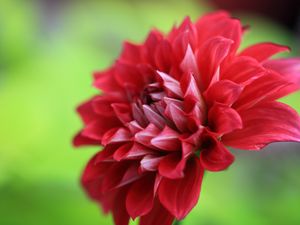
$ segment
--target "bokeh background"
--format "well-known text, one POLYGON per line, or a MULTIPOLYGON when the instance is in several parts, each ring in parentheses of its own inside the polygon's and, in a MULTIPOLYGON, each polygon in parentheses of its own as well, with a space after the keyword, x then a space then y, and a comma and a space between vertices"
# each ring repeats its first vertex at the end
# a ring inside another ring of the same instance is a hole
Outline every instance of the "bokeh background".
MULTIPOLYGON (((271 41, 291 46, 293 50, 291 55, 300 55, 299 49, 300 45, 297 0, 284 1, 284 7, 277 3, 282 1, 254 0, 239 1, 235 0, 178 1, 174 0, 117 0, 113 1, 69 0, 0 0, 0 225, 99 225, 112 224, 111 216, 104 216, 97 205, 88 199, 79 184, 79 178, 86 161, 99 149, 93 148, 74 149, 71 144, 72 136, 81 128, 81 123, 74 110, 79 103, 97 92, 91 88, 92 71, 102 69, 110 65, 120 52, 123 39, 139 42, 143 40, 150 28, 155 27, 167 32, 174 23, 178 23, 188 14, 193 20, 206 12, 219 8, 226 8, 242 19, 243 23, 251 25, 251 31, 245 35, 243 46, 260 41, 271 41)), ((206 174, 199 204, 184 221, 183 225, 300 225, 300 144, 281 143, 273 145, 260 152, 235 151, 237 161, 230 169, 224 172, 206 174)), ((300 94, 296 93, 282 100, 300 111, 300 94)))

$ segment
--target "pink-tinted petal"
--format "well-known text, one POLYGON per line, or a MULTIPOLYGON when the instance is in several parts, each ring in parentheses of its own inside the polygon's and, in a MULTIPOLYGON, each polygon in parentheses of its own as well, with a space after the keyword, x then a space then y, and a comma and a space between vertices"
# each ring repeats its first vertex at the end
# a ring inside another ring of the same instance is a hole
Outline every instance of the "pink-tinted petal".
POLYGON ((130 132, 126 129, 121 127, 122 128, 114 128, 110 130, 104 134, 102 140, 102 144, 105 145, 113 143, 117 143, 130 141, 132 138, 132 136, 130 132))
POLYGON ((160 133, 151 140, 151 144, 156 147, 163 150, 170 151, 176 151, 180 150, 180 142, 178 138, 179 138, 179 134, 175 131, 167 126, 160 132, 160 133))
POLYGON ((194 76, 199 76, 199 72, 197 63, 195 55, 192 50, 191 46, 189 44, 188 46, 185 55, 185 56, 180 65, 181 70, 185 73, 190 73, 196 75, 194 76))
POLYGON ((251 46, 243 50, 240 54, 242 56, 247 56, 255 58, 258 62, 261 62, 269 58, 275 54, 286 51, 290 51, 289 47, 269 42, 265 42, 267 43, 259 43, 251 46))
POLYGON ((179 220, 183 219, 191 210, 198 202, 201 186, 204 171, 200 164, 199 159, 193 158, 187 162, 185 171, 184 172, 185 176, 181 179, 177 179, 173 180, 174 179, 163 178, 160 184, 159 190, 158 191, 158 195, 161 202, 166 209, 179 220))
POLYGON ((219 104, 215 104, 209 111, 208 117, 209 125, 210 129, 214 132, 218 133, 220 135, 226 134, 238 129, 241 129, 243 125, 242 120, 238 112, 232 108, 229 107, 224 105, 219 104))
POLYGON ((148 121, 156 126, 161 129, 165 126, 165 119, 151 108, 151 107, 147 105, 143 105, 143 110, 147 119, 148 119, 148 121))
POLYGON ((219 171, 224 170, 230 166, 234 161, 234 156, 226 149, 224 145, 213 137, 208 136, 203 142, 201 151, 200 156, 200 160, 201 164, 204 168, 205 169, 211 171, 219 171))
POLYGON ((259 150, 268 144, 272 142, 295 141, 300 142, 300 118, 296 111, 292 109, 288 106, 282 103, 276 102, 264 102, 252 108, 239 112, 240 115, 243 121, 243 129, 235 131, 222 137, 222 142, 226 145, 233 147, 242 149, 259 150))
POLYGON ((128 212, 131 217, 131 218, 135 219, 136 217, 141 216, 148 214, 151 210, 153 206, 154 198, 154 191, 153 193, 155 177, 152 175, 148 175, 138 180, 131 186, 127 195, 126 202, 126 207, 128 212))
POLYGON ((209 105, 211 105, 216 102, 230 106, 239 98, 239 96, 243 89, 241 86, 231 81, 227 80, 222 80, 220 81, 215 83, 211 86, 208 89, 204 94, 206 101, 209 105))
POLYGON ((152 210, 146 215, 141 217, 140 221, 140 225, 172 225, 174 218, 161 204, 157 199, 154 203, 152 210))
POLYGON ((182 132, 188 131, 186 130, 188 129, 187 122, 186 113, 179 107, 175 104, 174 103, 170 103, 169 105, 168 103, 165 112, 166 116, 172 121, 173 121, 176 127, 182 132))
POLYGON ((160 133, 160 129, 155 126, 156 125, 150 124, 145 128, 145 129, 135 134, 135 141, 136 141, 146 146, 151 146, 150 140, 153 138, 160 133))
POLYGON ((197 54, 197 61, 200 74, 202 82, 197 85, 203 90, 205 90, 210 84, 215 82, 219 80, 219 71, 220 65, 225 58, 228 54, 231 46, 233 42, 232 40, 221 37, 213 37, 204 43, 202 47, 199 50, 197 54))
POLYGON ((160 71, 157 71, 157 73, 162 80, 163 82, 163 84, 166 89, 166 91, 171 95, 168 97, 173 97, 178 98, 182 97, 182 93, 179 82, 173 78, 169 75, 160 71))
POLYGON ((134 143, 133 145, 130 143, 123 145, 114 152, 113 158, 117 161, 119 161, 125 159, 135 159, 140 158, 145 155, 152 153, 151 149, 137 143, 134 143))
POLYGON ((148 171, 157 171, 159 163, 162 159, 162 157, 155 155, 146 155, 140 162, 140 168, 141 172, 148 171))
POLYGON ((283 78, 287 81, 291 83, 292 84, 284 89, 280 90, 281 94, 281 96, 284 96, 300 89, 300 58, 292 58, 290 59, 279 59, 269 60, 263 63, 263 66, 276 72, 283 76, 283 78))

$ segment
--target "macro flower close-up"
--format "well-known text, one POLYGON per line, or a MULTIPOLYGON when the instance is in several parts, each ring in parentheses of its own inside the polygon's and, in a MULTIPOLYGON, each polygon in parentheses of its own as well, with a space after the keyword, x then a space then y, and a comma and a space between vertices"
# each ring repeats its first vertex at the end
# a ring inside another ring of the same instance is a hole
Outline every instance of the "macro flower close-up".
POLYGON ((222 171, 228 168, 235 160, 233 152, 237 150, 251 150, 257 151, 274 142, 300 142, 300 118, 296 111, 287 105, 276 100, 296 91, 300 88, 300 58, 272 58, 275 54, 291 50, 288 47, 270 42, 260 43, 241 49, 240 46, 244 33, 248 31, 248 27, 242 26, 239 20, 231 17, 226 11, 207 14, 193 23, 188 17, 179 25, 175 26, 167 35, 153 28, 143 44, 124 43, 122 53, 108 70, 95 72, 93 86, 99 90, 98 94, 80 105, 77 110, 83 120, 84 126, 74 139, 74 146, 91 145, 99 146, 99 151, 88 163, 83 173, 81 182, 88 195, 100 205, 105 213, 112 213, 116 225, 128 225, 130 218, 139 220, 141 225, 171 225, 173 220, 183 220, 199 201, 204 173, 222 171))

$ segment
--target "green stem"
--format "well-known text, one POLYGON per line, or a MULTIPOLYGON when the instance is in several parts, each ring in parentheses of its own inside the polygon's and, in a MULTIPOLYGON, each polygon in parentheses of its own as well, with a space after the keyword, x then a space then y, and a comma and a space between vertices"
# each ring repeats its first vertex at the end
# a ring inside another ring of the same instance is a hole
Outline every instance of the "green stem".
POLYGON ((181 221, 175 220, 173 224, 174 225, 180 225, 181 221))

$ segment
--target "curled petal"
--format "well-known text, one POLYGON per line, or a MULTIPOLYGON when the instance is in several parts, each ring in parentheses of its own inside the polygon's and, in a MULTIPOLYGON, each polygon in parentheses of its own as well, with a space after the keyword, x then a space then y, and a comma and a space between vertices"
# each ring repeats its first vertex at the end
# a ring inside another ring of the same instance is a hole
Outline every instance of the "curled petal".
POLYGON ((163 178, 159 186, 158 195, 161 202, 166 209, 179 220, 183 219, 191 210, 196 204, 198 202, 201 186, 204 171, 200 164, 199 159, 193 158, 187 162, 186 168, 184 172, 185 176, 180 179, 173 179, 163 178))
POLYGON ((200 155, 200 160, 201 164, 204 168, 205 169, 211 171, 219 171, 224 170, 230 166, 234 161, 234 156, 226 149, 224 145, 213 137, 207 137, 204 141, 202 145, 203 150, 202 148, 200 155))
POLYGON ((208 117, 209 125, 209 126, 212 130, 212 131, 217 133, 220 135, 226 134, 238 129, 241 129, 243 126, 242 120, 238 112, 232 108, 219 104, 215 104, 209 111, 208 117))
POLYGON ((222 142, 226 145, 240 149, 259 150, 268 144, 272 142, 295 141, 300 142, 300 118, 296 111, 295 111, 288 106, 282 103, 276 102, 264 102, 252 108, 239 112, 240 115, 243 121, 243 129, 235 131, 226 135, 222 136, 222 142))

